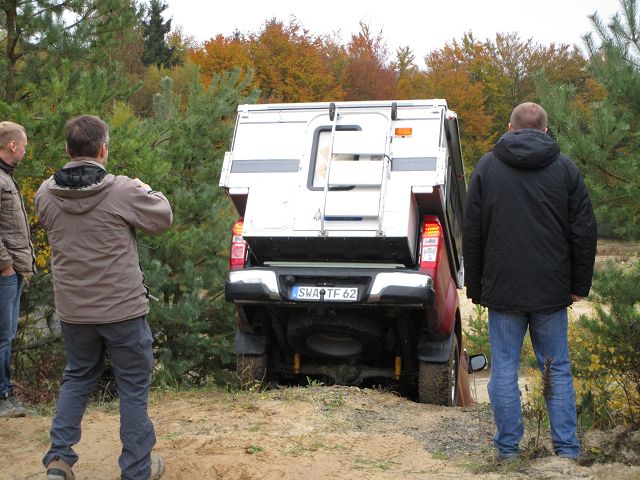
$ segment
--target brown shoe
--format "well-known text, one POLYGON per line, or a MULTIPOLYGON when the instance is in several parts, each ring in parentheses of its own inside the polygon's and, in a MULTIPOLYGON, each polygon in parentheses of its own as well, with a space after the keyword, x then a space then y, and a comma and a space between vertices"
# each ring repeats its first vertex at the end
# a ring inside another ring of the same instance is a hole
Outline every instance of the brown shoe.
POLYGON ((46 480, 76 480, 72 470, 71 466, 64 461, 60 459, 56 459, 49 463, 47 467, 47 472, 46 480))
POLYGON ((6 418, 23 417, 27 415, 27 410, 23 406, 18 403, 13 401, 12 397, 8 395, 0 399, 0 418, 6 418))
POLYGON ((164 472, 164 462, 160 454, 156 453, 151 453, 151 472, 149 480, 157 480, 161 478, 164 472))

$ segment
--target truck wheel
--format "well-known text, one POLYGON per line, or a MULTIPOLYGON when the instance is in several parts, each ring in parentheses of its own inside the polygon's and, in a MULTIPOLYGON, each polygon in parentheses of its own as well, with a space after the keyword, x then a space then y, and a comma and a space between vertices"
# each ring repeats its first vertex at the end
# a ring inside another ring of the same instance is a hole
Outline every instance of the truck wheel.
POLYGON ((241 390, 246 390, 259 387, 265 383, 267 370, 267 354, 255 355, 237 354, 237 369, 238 385, 241 390))
POLYGON ((457 392, 458 370, 459 355, 458 344, 455 334, 453 334, 453 348, 450 357, 446 363, 442 363, 420 362, 418 384, 418 392, 419 402, 423 403, 448 406, 455 406, 457 402, 457 392))

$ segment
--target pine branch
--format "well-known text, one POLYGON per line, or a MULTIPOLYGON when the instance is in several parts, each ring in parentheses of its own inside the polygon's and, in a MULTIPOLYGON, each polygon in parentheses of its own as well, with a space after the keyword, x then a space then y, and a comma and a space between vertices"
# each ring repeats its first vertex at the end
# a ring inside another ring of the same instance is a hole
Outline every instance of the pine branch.
POLYGON ((25 20, 29 21, 35 18, 48 11, 55 11, 56 9, 63 8, 67 8, 71 2, 65 1, 60 2, 62 3, 50 5, 42 8, 41 10, 34 12, 31 16, 27 17, 23 17, 25 18, 25 20))
POLYGON ((606 170, 602 167, 598 165, 595 165, 596 169, 602 173, 623 183, 631 185, 635 185, 635 182, 633 182, 629 180, 622 177, 616 175, 606 170))
POLYGON ((46 346, 57 342, 61 339, 61 335, 50 334, 45 337, 38 340, 34 340, 22 345, 19 344, 11 349, 14 352, 24 352, 41 349, 41 348, 46 346))

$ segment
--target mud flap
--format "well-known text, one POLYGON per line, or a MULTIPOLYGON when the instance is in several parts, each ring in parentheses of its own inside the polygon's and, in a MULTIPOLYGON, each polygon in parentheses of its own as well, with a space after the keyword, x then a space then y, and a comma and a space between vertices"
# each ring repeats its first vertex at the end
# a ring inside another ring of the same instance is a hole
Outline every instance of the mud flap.
POLYGON ((428 340, 425 335, 421 335, 418 340, 417 353, 417 357, 421 362, 436 363, 446 363, 449 359, 454 346, 453 343, 454 335, 451 335, 446 339, 442 341, 438 341, 428 340))
POLYGON ((242 332, 240 330, 236 330, 235 341, 235 349, 237 354, 250 355, 261 355, 265 353, 267 348, 267 335, 254 335, 242 332))
POLYGON ((472 406, 476 404, 476 403, 471 391, 470 381, 468 367, 468 356, 466 350, 463 350, 460 354, 460 356, 458 367, 457 400, 457 406, 461 407, 472 406))

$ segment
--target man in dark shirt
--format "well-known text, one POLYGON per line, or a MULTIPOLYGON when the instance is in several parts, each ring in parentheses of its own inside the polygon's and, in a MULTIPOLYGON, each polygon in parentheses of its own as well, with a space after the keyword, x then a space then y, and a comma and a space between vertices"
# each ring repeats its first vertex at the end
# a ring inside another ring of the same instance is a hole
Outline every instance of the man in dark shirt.
POLYGON ((567 305, 589 295, 596 249, 596 223, 585 184, 575 164, 560 152, 558 144, 547 134, 547 113, 536 103, 524 103, 513 109, 508 130, 478 163, 471 179, 463 227, 463 249, 467 295, 473 302, 489 308, 489 334, 492 353, 489 394, 497 429, 494 441, 500 459, 516 458, 524 431, 518 382, 518 370, 524 334, 529 330, 538 365, 541 370, 549 363, 552 389, 546 401, 550 420, 553 445, 558 456, 576 459, 581 451, 576 433, 575 393, 569 362, 567 305))

